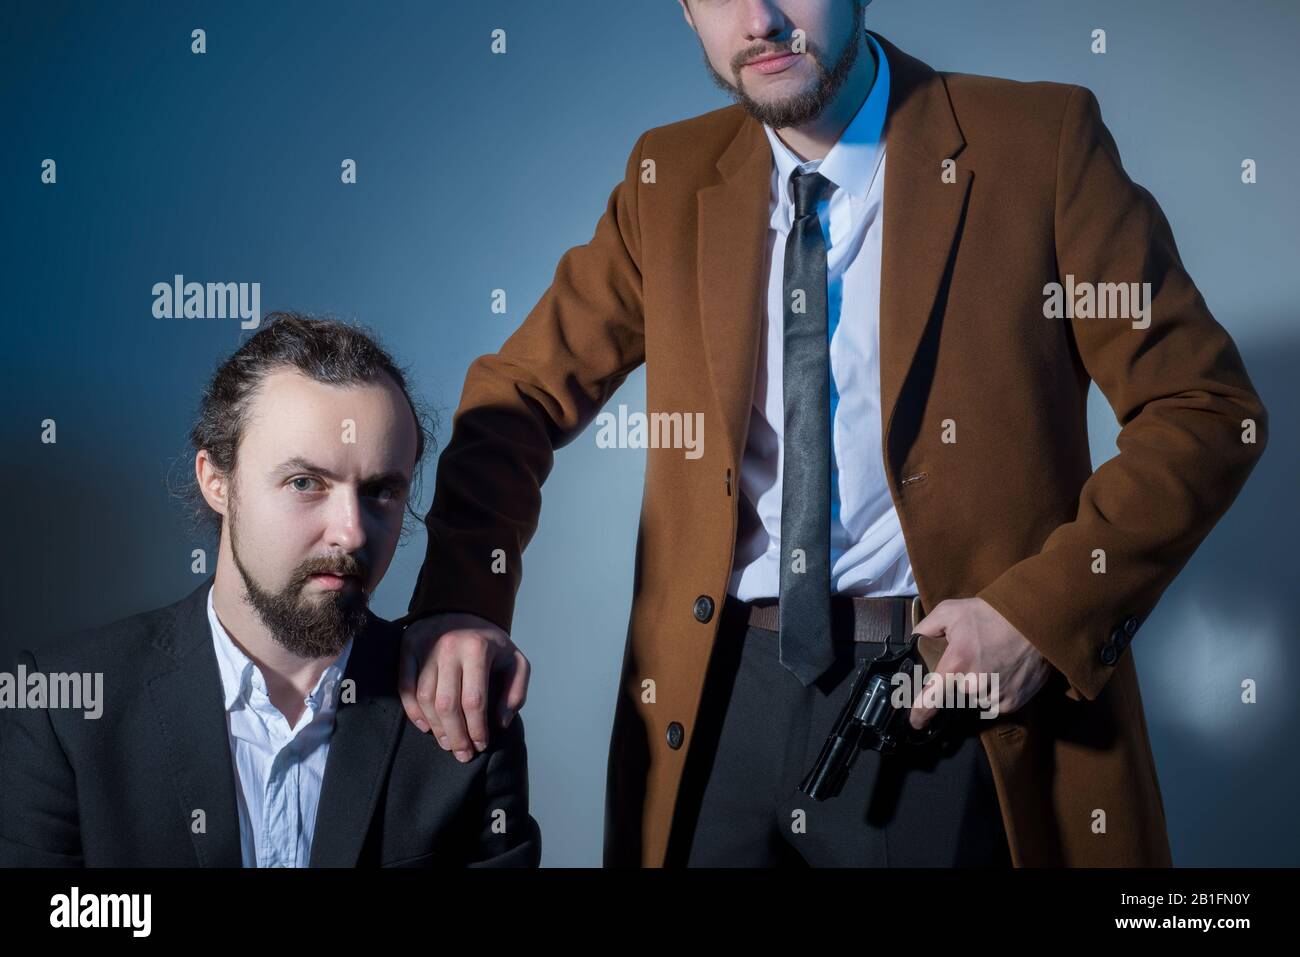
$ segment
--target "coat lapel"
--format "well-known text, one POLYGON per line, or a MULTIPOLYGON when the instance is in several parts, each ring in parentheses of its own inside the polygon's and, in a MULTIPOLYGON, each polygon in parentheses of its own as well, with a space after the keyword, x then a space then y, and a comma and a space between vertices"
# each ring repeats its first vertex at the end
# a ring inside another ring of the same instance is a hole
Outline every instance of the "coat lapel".
POLYGON ((767 282, 765 246, 768 228, 772 155, 760 123, 746 116, 734 140, 716 163, 724 178, 721 183, 698 190, 698 286, 706 360, 734 462, 741 460, 752 401, 767 282))
POLYGON ((312 867, 357 867, 382 791, 405 716, 396 692, 398 638, 391 626, 372 616, 368 629, 356 637, 344 677, 344 689, 349 679, 354 682, 355 700, 350 703, 345 698, 338 705, 316 818, 310 861, 312 867))
POLYGON ((973 175, 961 162, 955 166, 955 182, 943 182, 943 160, 954 158, 964 145, 942 78, 933 70, 873 33, 888 58, 891 72, 891 90, 885 130, 884 235, 881 270, 880 347, 882 435, 888 437, 893 414, 932 312, 956 242, 973 175))
POLYGON ((201 867, 238 867, 242 866, 236 792, 220 676, 207 616, 206 601, 211 578, 178 604, 171 625, 161 633, 156 645, 167 657, 167 665, 146 682, 159 723, 166 759, 176 785, 184 824, 201 867), (196 832, 199 820, 204 826, 196 832))
MULTIPOLYGON (((955 157, 964 144, 941 76, 873 33, 888 58, 891 74, 890 100, 886 124, 887 157, 884 190, 884 231, 880 317, 882 434, 888 435, 888 427, 947 268, 971 184, 972 172, 958 164, 953 184, 941 181, 942 160, 955 157)), ((734 462, 742 458, 752 403, 767 281, 765 269, 773 156, 760 123, 746 115, 732 141, 716 163, 723 180, 698 191, 698 286, 706 359, 734 462)))

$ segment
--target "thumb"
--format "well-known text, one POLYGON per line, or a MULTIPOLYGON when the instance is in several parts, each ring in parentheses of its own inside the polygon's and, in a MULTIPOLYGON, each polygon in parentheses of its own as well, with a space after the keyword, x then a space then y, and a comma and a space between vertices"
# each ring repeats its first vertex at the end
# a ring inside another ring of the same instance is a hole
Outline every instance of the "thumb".
POLYGON ((951 604, 945 600, 937 604, 932 610, 913 626, 913 632, 930 637, 937 637, 943 635, 950 620, 951 604))

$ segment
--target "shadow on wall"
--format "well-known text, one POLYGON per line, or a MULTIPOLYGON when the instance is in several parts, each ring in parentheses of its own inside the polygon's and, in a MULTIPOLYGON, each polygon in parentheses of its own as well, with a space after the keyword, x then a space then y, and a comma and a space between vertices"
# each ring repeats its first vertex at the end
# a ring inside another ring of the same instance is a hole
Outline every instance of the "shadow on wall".
POLYGON ((1300 339, 1242 351, 1246 367, 1269 413, 1269 445, 1238 498, 1169 589, 1133 644, 1176 866, 1275 866, 1300 864, 1300 830, 1288 824, 1300 789, 1300 773, 1294 760, 1300 711, 1292 677, 1300 666, 1300 591, 1296 587, 1296 543, 1300 536, 1300 511, 1295 500, 1300 450, 1294 420, 1296 371, 1300 360, 1300 339), (1253 683, 1255 703, 1243 702, 1247 683, 1253 683))

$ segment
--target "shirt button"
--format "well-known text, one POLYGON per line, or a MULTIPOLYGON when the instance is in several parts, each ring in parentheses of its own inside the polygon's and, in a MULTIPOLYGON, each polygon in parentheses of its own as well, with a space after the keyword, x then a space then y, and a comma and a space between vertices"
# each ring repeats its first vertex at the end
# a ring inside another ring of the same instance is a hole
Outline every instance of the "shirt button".
POLYGON ((712 617, 714 609, 714 602, 708 595, 700 595, 695 601, 693 611, 694 616, 700 623, 707 623, 712 617))
POLYGON ((684 728, 680 723, 675 721, 669 724, 667 731, 667 741, 670 747, 675 750, 679 749, 682 745, 684 737, 684 728))

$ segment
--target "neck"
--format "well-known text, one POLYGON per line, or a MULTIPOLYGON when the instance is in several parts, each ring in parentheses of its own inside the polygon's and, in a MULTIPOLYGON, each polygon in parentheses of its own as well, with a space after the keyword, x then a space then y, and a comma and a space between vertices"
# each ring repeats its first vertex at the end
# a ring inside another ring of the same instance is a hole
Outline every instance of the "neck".
POLYGON ((304 699, 314 689, 322 674, 339 657, 305 658, 291 652, 274 639, 247 598, 246 590, 230 549, 227 537, 223 533, 213 587, 214 610, 222 626, 233 643, 243 651, 262 673, 272 703, 292 726, 305 708, 304 699))
POLYGON ((877 74, 877 66, 873 46, 864 33, 859 38, 865 49, 859 54, 847 78, 835 100, 817 117, 804 124, 775 130, 778 137, 803 161, 825 158, 870 94, 877 74))

